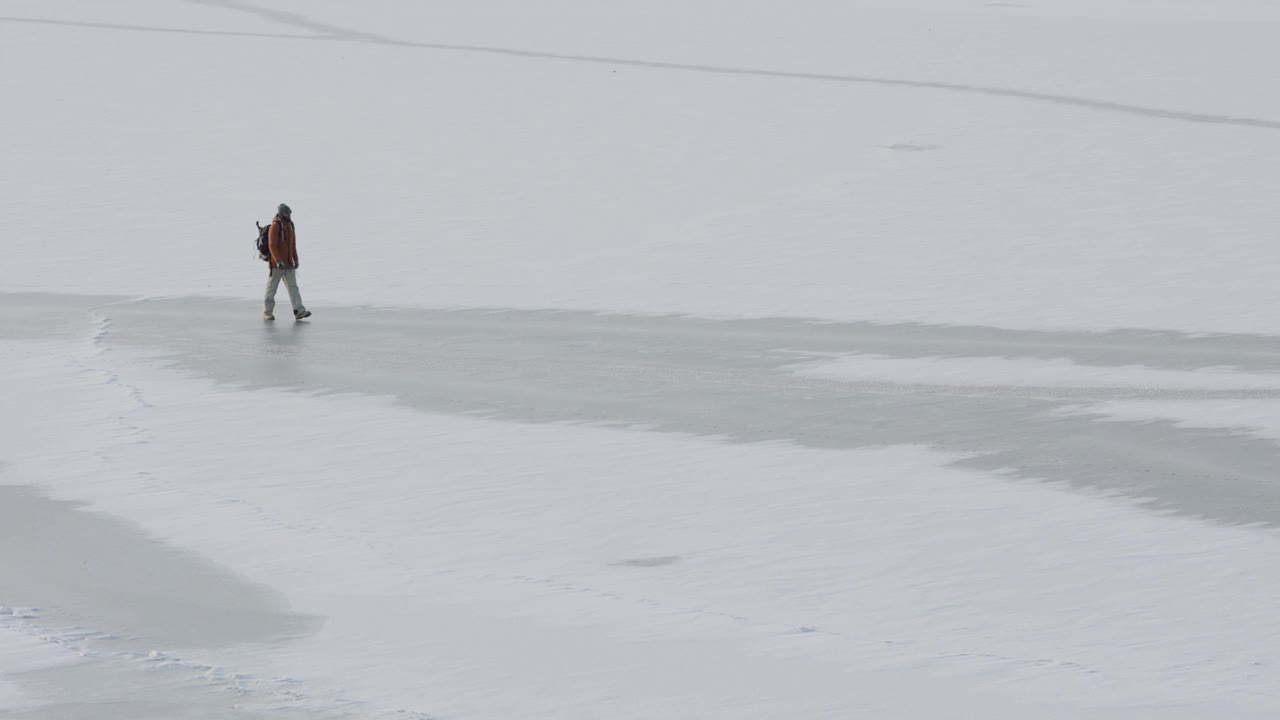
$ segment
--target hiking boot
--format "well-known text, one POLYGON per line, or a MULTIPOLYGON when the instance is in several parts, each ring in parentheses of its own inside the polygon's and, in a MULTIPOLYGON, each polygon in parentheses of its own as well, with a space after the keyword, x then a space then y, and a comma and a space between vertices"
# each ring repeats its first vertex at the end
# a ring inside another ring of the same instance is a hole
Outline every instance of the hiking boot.
POLYGON ((275 319, 273 314, 269 311, 264 311, 263 316, 263 320, 270 321, 275 319))
POLYGON ((311 316, 312 313, 308 310, 304 310, 298 311, 294 311, 294 315, 296 320, 300 320, 311 316))

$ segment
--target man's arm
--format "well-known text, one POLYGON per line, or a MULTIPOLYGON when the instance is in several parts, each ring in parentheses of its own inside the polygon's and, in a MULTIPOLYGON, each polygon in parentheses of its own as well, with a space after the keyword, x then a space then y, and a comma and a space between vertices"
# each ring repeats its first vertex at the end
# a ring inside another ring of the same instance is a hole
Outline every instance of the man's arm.
POLYGON ((272 267, 277 267, 283 262, 283 258, 281 248, 281 224, 273 221, 269 229, 268 234, 269 249, 271 258, 271 263, 272 267))

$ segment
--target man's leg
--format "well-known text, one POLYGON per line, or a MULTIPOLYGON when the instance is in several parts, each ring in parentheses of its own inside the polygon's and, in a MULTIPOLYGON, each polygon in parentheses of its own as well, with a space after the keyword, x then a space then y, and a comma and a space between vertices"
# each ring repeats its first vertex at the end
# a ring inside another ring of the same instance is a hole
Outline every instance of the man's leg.
POLYGON ((272 314, 275 306, 275 297, 277 292, 281 274, 283 271, 273 267, 270 271, 269 280, 266 287, 264 302, 264 312, 267 314, 272 314))
POLYGON ((295 314, 305 311, 296 279, 296 269, 287 269, 283 271, 285 277, 286 287, 288 291, 293 310, 295 314))

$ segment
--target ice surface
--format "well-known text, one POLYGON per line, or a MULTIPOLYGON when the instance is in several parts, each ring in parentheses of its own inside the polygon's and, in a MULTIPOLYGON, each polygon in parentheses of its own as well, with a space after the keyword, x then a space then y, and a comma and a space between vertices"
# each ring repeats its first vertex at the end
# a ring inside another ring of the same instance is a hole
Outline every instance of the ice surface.
MULTIPOLYGON (((299 640, 157 648, 169 673, 162 697, 207 675, 243 693, 246 708, 290 707, 342 717, 350 705, 377 718, 404 711, 536 717, 640 716, 686 712, 739 718, 877 711, 932 718, 941 706, 998 717, 1193 717, 1220 706, 1243 716, 1271 712, 1275 639, 1270 614, 1274 533, 1151 514, 1129 501, 957 468, 957 457, 910 446, 815 449, 804 424, 774 423, 803 442, 714 442, 680 433, 639 432, 555 422, 465 418, 477 409, 436 401, 407 378, 384 397, 318 336, 326 331, 363 352, 368 375, 398 374, 397 361, 445 384, 466 383, 450 366, 465 360, 474 386, 493 385, 492 398, 523 391, 547 412, 569 411, 540 392, 559 373, 571 380, 582 370, 533 349, 573 341, 574 327, 620 394, 604 407, 620 422, 641 406, 623 399, 677 369, 669 360, 623 382, 606 331, 651 353, 673 353, 666 337, 682 330, 654 318, 589 322, 509 313, 451 315, 453 326, 409 312, 368 312, 364 327, 335 312, 327 325, 264 328, 239 304, 186 301, 101 307, 95 340, 22 340, 6 345, 4 393, 32 413, 2 429, 6 477, 35 478, 56 497, 80 497, 91 511, 134 519, 154 539, 191 551, 283 594, 296 612, 324 620, 299 640), (452 350, 414 351, 361 338, 362 328, 452 350), (269 381, 289 367, 310 369, 309 393, 269 381), (181 333, 166 318, 203 317, 203 330, 181 333), (229 330, 237 313, 261 335, 256 340, 229 330), (91 456, 57 456, 67 446, 91 449, 91 456)), ((781 330, 704 321, 696 334, 738 349, 704 359, 699 382, 683 382, 686 397, 708 422, 734 428, 733 403, 769 401, 749 384, 721 396, 705 394, 720 381, 742 382, 743 329, 769 343, 781 330)), ((91 588, 78 591, 82 625, 121 628, 111 600, 91 588)), ((1193 472, 1199 452, 1151 466, 1193 472)), ((149 646, 117 639, 130 664, 149 646)), ((607 398, 610 385, 578 374, 575 380, 607 398)), ((98 656, 107 674, 130 673, 130 666, 98 656)), ((1088 459, 1066 457, 1069 471, 1087 470, 1088 459)), ((783 379, 794 354, 774 358, 783 379)), ((695 358, 706 352, 687 340, 683 350, 695 358)), ((143 607, 165 596, 139 593, 143 607)))
POLYGON ((1280 711, 1277 545, 1280 330, 1273 159, 1280 148, 1280 103, 1271 86, 1280 10, 1261 0, 961 2, 949 0, 649 1, 148 0, 126 3, 10 1, 0 14, 0 94, 7 110, 0 179, 0 716, 31 719, 466 718, 1268 718, 1280 711), (264 268, 253 256, 250 227, 284 200, 295 208, 310 324, 258 321, 264 268))

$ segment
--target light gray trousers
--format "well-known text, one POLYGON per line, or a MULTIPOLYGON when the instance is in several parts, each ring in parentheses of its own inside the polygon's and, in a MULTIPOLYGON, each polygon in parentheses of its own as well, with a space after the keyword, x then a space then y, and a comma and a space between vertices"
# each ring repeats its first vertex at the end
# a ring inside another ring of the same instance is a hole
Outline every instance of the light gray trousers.
POLYGON ((275 305, 275 298, 281 279, 284 279, 293 309, 295 313, 305 309, 303 305, 296 279, 296 270, 292 268, 283 268, 273 267, 266 289, 264 301, 264 308, 267 313, 273 313, 275 305))

